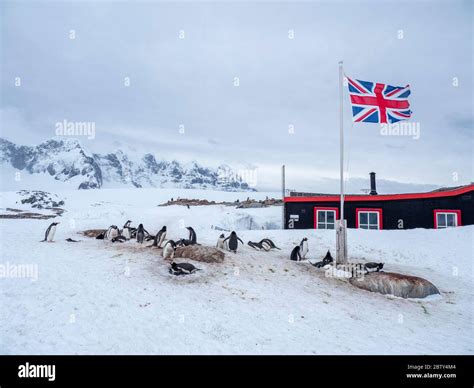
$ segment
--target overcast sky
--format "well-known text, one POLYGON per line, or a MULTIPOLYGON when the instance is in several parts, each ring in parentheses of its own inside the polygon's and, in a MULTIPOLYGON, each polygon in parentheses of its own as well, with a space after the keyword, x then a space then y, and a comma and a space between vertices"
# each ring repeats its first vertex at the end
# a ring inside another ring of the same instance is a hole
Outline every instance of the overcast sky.
POLYGON ((420 138, 381 135, 379 126, 374 124, 352 124, 347 93, 344 89, 347 174, 349 178, 365 178, 372 169, 382 179, 416 184, 457 185, 473 182, 473 42, 472 1, 342 2, 98 2, 2 2, 1 39, 1 125, 2 137, 20 144, 35 144, 55 136, 55 123, 62 120, 95 122, 96 139, 80 138, 86 150, 101 152, 121 148, 152 152, 159 158, 198 162, 214 166, 224 163, 258 168, 258 189, 274 189, 280 186, 280 165, 287 165, 288 187, 303 190, 328 191, 328 182, 336 182, 339 172, 339 129, 338 60, 344 59, 346 75, 354 78, 397 85, 411 84, 412 121, 420 124, 420 138), (15 86, 15 77, 21 77, 21 86, 15 86), (130 87, 124 84, 125 76, 130 78, 130 87), (185 134, 179 134, 180 125, 184 126, 185 134))

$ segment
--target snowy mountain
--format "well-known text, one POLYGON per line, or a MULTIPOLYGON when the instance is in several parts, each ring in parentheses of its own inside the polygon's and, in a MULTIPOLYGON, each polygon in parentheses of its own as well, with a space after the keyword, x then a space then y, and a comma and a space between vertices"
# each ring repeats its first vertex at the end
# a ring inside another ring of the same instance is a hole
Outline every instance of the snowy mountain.
POLYGON ((228 191, 255 191, 227 166, 223 165, 215 169, 204 167, 195 162, 183 164, 177 161, 158 160, 150 153, 143 155, 130 155, 120 150, 106 154, 89 154, 82 147, 78 140, 74 139, 48 140, 36 146, 26 146, 18 145, 0 138, 0 164, 3 168, 7 167, 34 175, 48 176, 57 181, 72 184, 78 189, 87 189, 129 187, 150 187, 196 189, 210 189, 228 191))

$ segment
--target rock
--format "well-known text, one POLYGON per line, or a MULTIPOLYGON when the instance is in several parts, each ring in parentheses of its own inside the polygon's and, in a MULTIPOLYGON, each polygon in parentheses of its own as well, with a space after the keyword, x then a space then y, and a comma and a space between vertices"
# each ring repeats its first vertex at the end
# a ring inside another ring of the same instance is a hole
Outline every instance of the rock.
POLYGON ((92 229, 88 230, 85 230, 81 233, 87 237, 95 238, 96 237, 100 234, 105 232, 107 230, 105 229, 92 229))
POLYGON ((361 278, 352 278, 348 281, 354 286, 368 291, 377 292, 383 294, 388 294, 404 298, 424 298, 430 295, 440 294, 439 289, 430 282, 422 278, 413 276, 396 273, 386 272, 374 272, 367 274, 361 278))
POLYGON ((191 246, 179 247, 176 249, 174 257, 177 258, 185 258, 197 261, 211 263, 221 263, 224 261, 225 253, 218 249, 213 247, 209 247, 198 245, 189 245, 191 246))

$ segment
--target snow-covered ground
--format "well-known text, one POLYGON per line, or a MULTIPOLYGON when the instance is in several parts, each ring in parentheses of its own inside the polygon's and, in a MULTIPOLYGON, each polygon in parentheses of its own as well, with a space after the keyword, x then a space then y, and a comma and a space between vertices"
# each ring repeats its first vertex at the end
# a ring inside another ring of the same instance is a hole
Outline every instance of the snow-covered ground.
MULTIPOLYGON (((325 277, 324 273, 304 262, 296 263, 289 260, 290 251, 305 235, 309 238, 311 262, 321 259, 329 248, 334 254, 335 238, 334 231, 310 230, 278 230, 281 220, 281 207, 245 209, 216 205, 187 208, 183 206, 156 206, 173 197, 231 201, 235 199, 277 197, 277 193, 232 193, 189 190, 124 189, 54 192, 66 200, 66 212, 61 216, 55 243, 39 243, 50 220, 0 219, 1 255, 0 265, 13 267, 23 263, 37 269, 37 279, 9 277, 0 278, 0 354, 470 354, 474 354, 473 309, 473 226, 447 230, 376 231, 348 230, 350 259, 357 262, 371 261, 384 262, 386 270, 421 276, 433 282, 442 292, 440 297, 423 300, 407 300, 368 292, 353 287, 345 281, 325 277), (220 231, 216 227, 237 231, 244 242, 270 237, 282 251, 258 252, 247 246, 240 247, 237 254, 227 253, 223 264, 192 263, 204 270, 188 277, 175 277, 168 274, 168 266, 157 252, 133 241, 118 245, 81 236, 78 231, 91 228, 105 228, 112 224, 122 225, 128 218, 153 233, 167 224, 169 238, 187 237, 184 226, 193 225, 201 244, 214 246, 220 231), (82 240, 78 243, 65 242, 66 237, 82 240)), ((1 208, 26 208, 15 203, 19 196, 13 192, 1 193, 1 208)))

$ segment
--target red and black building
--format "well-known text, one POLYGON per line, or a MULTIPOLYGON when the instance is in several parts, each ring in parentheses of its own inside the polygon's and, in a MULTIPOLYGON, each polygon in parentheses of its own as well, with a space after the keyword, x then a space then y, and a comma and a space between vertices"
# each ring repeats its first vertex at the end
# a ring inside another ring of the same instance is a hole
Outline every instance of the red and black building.
MULTIPOLYGON (((383 195, 377 194, 375 184, 375 173, 371 173, 371 192, 366 195, 345 195, 344 204, 344 216, 347 221, 347 228, 379 229, 446 228, 474 224, 474 184, 457 187, 439 189, 431 192, 383 195)), ((293 229, 335 229, 335 220, 339 219, 340 209, 340 195, 290 193, 289 197, 284 197, 285 215, 285 229, 293 229)))

